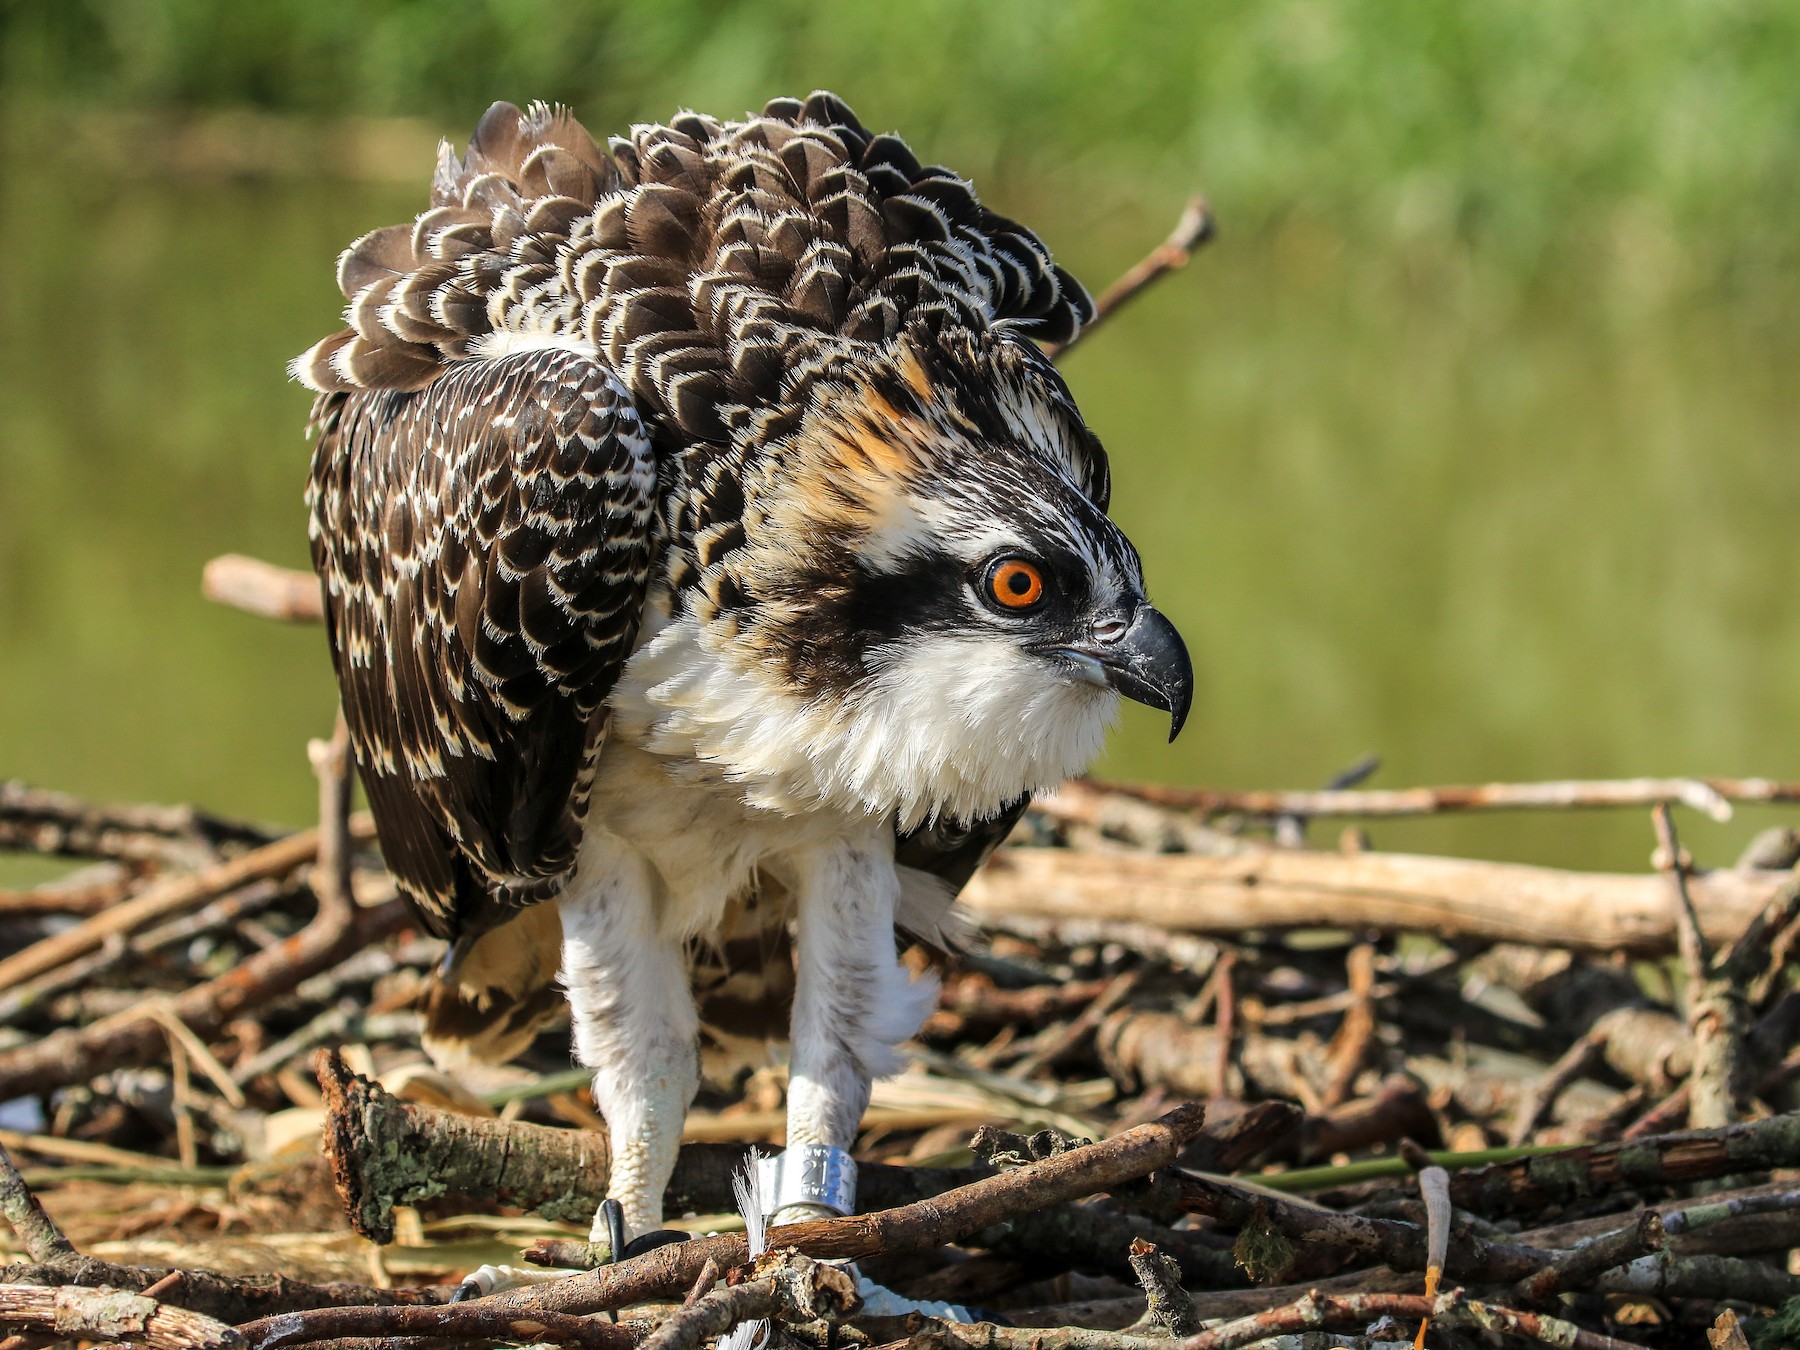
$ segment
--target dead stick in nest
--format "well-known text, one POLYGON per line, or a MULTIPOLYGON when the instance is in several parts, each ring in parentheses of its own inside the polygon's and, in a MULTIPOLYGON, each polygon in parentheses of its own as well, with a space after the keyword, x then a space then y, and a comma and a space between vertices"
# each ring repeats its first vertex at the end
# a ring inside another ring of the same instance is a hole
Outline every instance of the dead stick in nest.
MULTIPOLYGON (((388 899, 372 907, 339 909, 323 905, 303 930, 278 944, 255 954, 225 974, 174 997, 163 1006, 203 1042, 216 1039, 230 1021, 287 993, 302 981, 339 962, 363 946, 402 930, 411 920, 401 902, 388 899)), ((166 1051, 165 1023, 146 1010, 122 1014, 80 1029, 66 1029, 0 1055, 0 1100, 51 1091, 116 1069, 160 1062, 166 1051)))
POLYGON ((1131 1265, 1145 1293, 1147 1316, 1173 1336, 1186 1337, 1200 1331, 1200 1322, 1194 1310, 1192 1301, 1182 1287, 1180 1267, 1153 1244, 1138 1237, 1129 1247, 1131 1265))
POLYGON ((328 1307, 350 1302, 433 1302, 448 1297, 450 1290, 383 1291, 349 1284, 312 1285, 277 1275, 237 1277, 206 1271, 122 1266, 80 1254, 37 1202, 4 1148, 0 1146, 0 1211, 26 1248, 30 1262, 0 1267, 0 1284, 34 1285, 43 1287, 104 1288, 138 1295, 155 1288, 157 1298, 226 1323, 305 1308, 328 1307))
POLYGON ((103 880, 89 881, 63 881, 23 890, 0 890, 0 918, 89 917, 122 902, 139 882, 137 878, 119 868, 119 874, 103 880))
MULTIPOLYGON (((1700 1200, 1683 1198, 1663 1200, 1650 1207, 1662 1223, 1668 1249, 1676 1254, 1754 1254, 1786 1251, 1800 1245, 1800 1192, 1791 1181, 1779 1181, 1726 1193, 1711 1194, 1700 1200)), ((1612 1215, 1573 1220, 1521 1232, 1517 1240, 1532 1246, 1569 1250, 1616 1231, 1620 1216, 1612 1215)))
POLYGON ((908 1350, 1236 1350, 1271 1338, 1345 1325, 1366 1325, 1386 1316, 1416 1322, 1427 1317, 1446 1324, 1507 1333, 1570 1350, 1643 1350, 1639 1345, 1585 1330, 1562 1319, 1465 1298, 1462 1290, 1452 1290, 1433 1298, 1418 1294, 1374 1293, 1326 1293, 1313 1289, 1295 1301, 1207 1329, 1183 1341, 1072 1327, 1050 1329, 928 1322, 907 1341, 908 1350))
MULTIPOLYGON (((518 1345, 550 1343, 586 1350, 633 1350, 640 1338, 633 1328, 565 1314, 537 1311, 521 1312, 500 1308, 483 1301, 435 1306, 399 1306, 380 1309, 387 1318, 380 1343, 392 1344, 387 1338, 423 1338, 439 1340, 502 1342, 518 1345)), ((275 1346, 299 1343, 361 1341, 368 1307, 324 1307, 292 1315, 260 1319, 238 1328, 250 1350, 268 1350, 275 1346), (301 1342, 285 1336, 282 1331, 298 1317, 304 1319, 307 1330, 301 1342)))
MULTIPOLYGON (((1425 1271, 1430 1263, 1430 1239, 1426 1227, 1400 1220, 1371 1218, 1307 1206, 1251 1191, 1215 1179, 1181 1175, 1173 1183, 1185 1211, 1211 1216, 1226 1226, 1246 1230, 1271 1230, 1287 1241, 1265 1245, 1282 1254, 1270 1260, 1249 1260, 1240 1242, 1240 1261, 1264 1267, 1269 1278, 1281 1278, 1293 1257, 1292 1242, 1343 1255, 1367 1254, 1394 1270, 1425 1271)), ((1469 1283, 1517 1282, 1551 1263, 1554 1254, 1517 1245, 1489 1241, 1467 1232, 1453 1235, 1444 1264, 1445 1272, 1469 1283)))
MULTIPOLYGON (((1525 865, 1399 854, 1354 854, 1248 847, 1232 855, 1091 853, 1067 849, 1022 847, 999 849, 963 892, 963 906, 977 919, 1016 917, 1129 920, 1175 931, 1235 937, 1250 928, 1277 931, 1326 925, 1385 933, 1423 932, 1612 954, 1659 955, 1675 950, 1677 935, 1663 877, 1584 873, 1525 865)), ((1788 881, 1783 873, 1723 870, 1694 876, 1690 882, 1707 933, 1721 941, 1734 940, 1788 881)))
POLYGON ((1030 1078, 1075 1052, 1091 1038, 1105 1016, 1128 998, 1147 973, 1149 967, 1137 967, 1118 976, 1073 1017, 1061 1025, 1048 1029, 1040 1042, 1026 1055, 1011 1065, 1009 1072, 1019 1078, 1030 1078))
POLYGON ((1378 1027, 1376 1000, 1374 996, 1376 948, 1370 943, 1360 943, 1353 947, 1346 960, 1348 992, 1353 999, 1327 1049, 1326 1056, 1330 1077, 1321 1095, 1323 1107, 1328 1110, 1338 1106, 1351 1097, 1354 1084, 1368 1058, 1378 1027))
MULTIPOLYGON (((770 1249, 791 1247, 820 1260, 858 1259, 880 1252, 908 1252, 938 1247, 1031 1210, 1114 1189, 1172 1164, 1203 1126, 1204 1109, 1191 1104, 1097 1144, 1088 1145, 952 1190, 932 1199, 876 1213, 773 1228, 768 1235, 770 1249)), ((662 1298, 683 1298, 709 1259, 725 1270, 749 1260, 747 1237, 737 1233, 674 1243, 621 1263, 547 1284, 508 1291, 458 1307, 493 1308, 521 1315, 547 1311, 581 1314, 662 1298)), ((315 1333, 309 1314, 243 1327, 247 1339, 259 1350, 307 1341, 319 1334, 342 1336, 391 1336, 400 1320, 388 1309, 368 1308, 349 1321, 337 1309, 331 1333, 315 1333)), ((431 1334, 414 1319, 406 1334, 431 1334)))
POLYGON ((1764 1261, 1703 1254, 1680 1256, 1659 1252, 1644 1256, 1601 1275, 1594 1285, 1596 1292, 1654 1297, 1664 1299, 1708 1299, 1733 1298, 1775 1308, 1800 1297, 1800 1275, 1792 1275, 1764 1261))
MULTIPOLYGON (((1694 906, 1689 881, 1691 864, 1682 851, 1668 805, 1660 803, 1652 812, 1658 843, 1658 866, 1667 879, 1672 912, 1678 931, 1678 950, 1687 979, 1683 992, 1684 1011, 1694 1042, 1689 1117, 1691 1124, 1704 1128, 1722 1126, 1740 1118, 1749 1087, 1743 1045, 1747 1019, 1742 984, 1725 962, 1716 962, 1694 906)), ((1744 931, 1758 929, 1754 919, 1744 931)))
POLYGON ((0 847, 62 856, 108 858, 128 862, 190 864, 216 857, 220 844, 259 845, 270 841, 269 833, 259 827, 218 817, 189 806, 94 803, 67 793, 33 787, 15 780, 0 781, 0 847))
POLYGON ((771 1251, 756 1259, 749 1279, 740 1284, 713 1289, 689 1300, 643 1341, 643 1350, 698 1350, 708 1340, 747 1322, 778 1317, 804 1322, 819 1321, 835 1322, 857 1307, 856 1281, 847 1270, 823 1264, 791 1250, 771 1251))
POLYGON ((1660 1008, 1626 1005, 1603 1013, 1527 1090, 1516 1107, 1508 1142, 1515 1146, 1529 1144, 1549 1118, 1562 1092, 1600 1063, 1647 1090, 1667 1093, 1671 1084, 1689 1076, 1693 1061, 1693 1044, 1686 1023, 1660 1008))
POLYGON ((82 985, 129 962, 140 962, 160 949, 236 923, 287 898, 293 891, 273 881, 262 881, 229 892, 194 913, 169 919, 137 932, 126 939, 115 938, 86 955, 64 963, 0 995, 0 1025, 11 1024, 63 990, 82 985))
POLYGON ((49 1336, 60 1342, 79 1341, 133 1344, 153 1350, 241 1350, 245 1340, 233 1327, 207 1316, 141 1295, 117 1290, 74 1287, 47 1288, 24 1286, 0 1286, 0 1329, 49 1336))
POLYGON ((1658 1187, 1733 1174, 1800 1167, 1800 1111, 1713 1129, 1583 1146, 1451 1174, 1451 1193, 1456 1207, 1479 1213, 1514 1212, 1553 1203, 1560 1204, 1633 1187, 1658 1187))
POLYGON ((200 1269, 124 1266, 81 1254, 60 1263, 22 1263, 0 1267, 0 1284, 107 1288, 141 1292, 173 1277, 179 1280, 179 1290, 158 1295, 164 1300, 229 1323, 314 1309, 375 1304, 400 1306, 444 1304, 456 1291, 449 1287, 382 1289, 348 1283, 309 1283, 278 1274, 234 1275, 200 1269))
POLYGON ((1556 1257, 1552 1262, 1520 1280, 1515 1287, 1516 1296, 1529 1303, 1545 1303, 1564 1291, 1584 1288, 1600 1275, 1665 1246, 1667 1241, 1660 1216, 1653 1210, 1639 1211, 1631 1223, 1583 1242, 1556 1257))
POLYGON ((75 1255, 75 1249, 26 1184, 7 1150, 0 1145, 0 1213, 24 1245, 28 1256, 33 1262, 48 1263, 65 1260, 75 1255))
POLYGON ((1231 814, 1264 817, 1289 815, 1374 818, 1482 810, 1641 808, 1667 802, 1680 803, 1720 821, 1731 819, 1731 803, 1768 804, 1800 801, 1800 783, 1763 779, 1686 778, 1586 780, 1423 787, 1403 789, 1347 789, 1312 791, 1191 789, 1150 784, 1095 782, 1093 790, 1121 793, 1154 804, 1206 816, 1231 814))
MULTIPOLYGON (((11 988, 99 948, 109 938, 195 908, 219 896, 254 882, 284 876, 312 862, 320 849, 320 831, 309 828, 197 873, 175 877, 151 884, 136 895, 113 906, 73 928, 44 939, 0 962, 0 988, 11 988)), ((354 838, 372 838, 372 822, 363 817, 353 831, 354 838)))
POLYGON ((1316 1298, 1310 1295, 1286 1307, 1214 1328, 1188 1341, 1183 1350, 1233 1350, 1277 1334, 1299 1332, 1323 1326, 1366 1323, 1385 1316, 1414 1321, 1429 1318, 1440 1323, 1493 1332, 1503 1332, 1571 1350, 1642 1350, 1633 1343, 1583 1329, 1562 1319, 1466 1298, 1460 1289, 1437 1296, 1373 1294, 1316 1298))
POLYGON ((1022 989, 1001 988, 987 975, 966 971, 952 976, 944 985, 939 1004, 921 1028, 920 1036, 927 1040, 965 1040, 992 1033, 1004 1026, 1038 1025, 1077 1015, 1105 992, 1110 982, 1103 980, 1072 981, 1066 984, 1033 985, 1022 989))
MULTIPOLYGON (((1374 1293, 1416 1293, 1420 1281, 1416 1272, 1394 1272, 1378 1266, 1330 1277, 1288 1284, 1199 1292, 1188 1295, 1201 1322, 1241 1317, 1289 1304, 1313 1290, 1326 1294, 1374 1293)), ((1142 1293, 1129 1296, 1088 1300, 1071 1304, 1006 1310, 1008 1319, 1019 1327, 1055 1328, 1074 1326, 1121 1330, 1141 1321, 1148 1304, 1142 1293)), ((1174 1350, 1164 1341, 1164 1350, 1174 1350)))
MULTIPOLYGON (((560 1220, 587 1221, 606 1192, 610 1151, 605 1133, 475 1117, 403 1101, 351 1071, 335 1050, 321 1049, 313 1060, 326 1103, 324 1147, 338 1192, 355 1232, 379 1244, 394 1241, 394 1207, 441 1195, 477 1196, 560 1220)), ((747 1151, 738 1145, 684 1145, 664 1203, 674 1212, 712 1212, 732 1207, 731 1177, 747 1151)))
POLYGON ((1103 323, 1164 276, 1185 266, 1195 251, 1216 236, 1216 223, 1205 198, 1195 195, 1189 199, 1175 227, 1164 241, 1112 283, 1096 300, 1092 317, 1066 343, 1046 345, 1045 350, 1053 361, 1059 361, 1103 323))
MULTIPOLYGON (((304 929, 275 946, 259 951, 231 971, 168 1000, 164 1008, 203 1042, 216 1038, 230 1020, 285 993, 309 977, 337 963, 369 943, 399 930, 410 920, 402 903, 391 899, 364 909, 355 905, 347 886, 352 830, 347 804, 350 787, 346 735, 335 736, 329 766, 320 765, 322 812, 320 831, 312 835, 311 848, 322 863, 312 871, 318 910, 304 929)), ((157 1062, 167 1050, 166 1023, 146 1010, 140 1015, 125 1014, 83 1028, 62 1030, 0 1056, 0 1101, 52 1090, 115 1069, 157 1062)))
MULTIPOLYGON (((1800 1050, 1787 1050, 1796 1040, 1796 1023, 1800 1021, 1800 991, 1777 1000, 1749 1031, 1745 1046, 1755 1067, 1759 1070, 1755 1094, 1766 1101, 1777 1099, 1788 1081, 1800 1075, 1800 1050)), ((1687 1117, 1692 1083, 1684 1083, 1623 1131, 1621 1138, 1627 1141, 1667 1133, 1682 1124, 1687 1117)), ((1681 1055, 1670 1055, 1671 1068, 1682 1062, 1682 1054, 1691 1067, 1692 1048, 1686 1037, 1685 1026, 1679 1023, 1681 1055)), ((1610 1067, 1622 1068, 1609 1060, 1610 1067)))

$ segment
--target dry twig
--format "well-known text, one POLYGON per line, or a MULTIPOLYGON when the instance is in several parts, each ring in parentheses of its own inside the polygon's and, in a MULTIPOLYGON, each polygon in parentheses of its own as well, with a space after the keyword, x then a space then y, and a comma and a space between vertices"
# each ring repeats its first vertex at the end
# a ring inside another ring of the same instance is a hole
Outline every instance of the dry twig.
POLYGON ((207 599, 265 618, 294 622, 322 623, 324 615, 319 581, 312 573, 288 569, 245 555, 229 554, 215 557, 206 564, 202 576, 202 593, 207 599))
POLYGON ((1480 810, 1566 809, 1649 807, 1674 801, 1721 821, 1731 819, 1731 802, 1767 804, 1800 801, 1800 783, 1761 779, 1670 778, 1664 779, 1590 780, 1425 787, 1391 790, 1349 789, 1314 791, 1225 791, 1110 782, 1103 787, 1152 803, 1207 816, 1232 814, 1256 817, 1305 816, 1393 817, 1480 810))
POLYGON ((1066 343, 1046 345, 1046 354, 1058 361, 1107 320, 1162 277, 1185 266, 1195 251, 1216 235, 1216 223, 1204 198, 1197 195, 1189 199, 1175 227, 1164 241, 1114 282, 1096 299, 1093 317, 1066 343))

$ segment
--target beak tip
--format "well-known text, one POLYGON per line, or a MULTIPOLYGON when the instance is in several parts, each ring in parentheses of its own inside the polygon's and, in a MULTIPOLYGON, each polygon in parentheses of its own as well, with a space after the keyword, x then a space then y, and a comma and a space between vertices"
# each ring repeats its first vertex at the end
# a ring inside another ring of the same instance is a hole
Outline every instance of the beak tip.
POLYGON ((1176 707, 1172 709, 1168 742, 1172 744, 1178 737, 1186 724, 1191 701, 1189 697, 1183 696, 1176 707))
POLYGON ((1193 696, 1193 673, 1190 658, 1180 634, 1165 617, 1148 604, 1141 604, 1117 648, 1101 659, 1108 669, 1108 682, 1128 698, 1170 712, 1169 740, 1172 744, 1186 723, 1193 696))

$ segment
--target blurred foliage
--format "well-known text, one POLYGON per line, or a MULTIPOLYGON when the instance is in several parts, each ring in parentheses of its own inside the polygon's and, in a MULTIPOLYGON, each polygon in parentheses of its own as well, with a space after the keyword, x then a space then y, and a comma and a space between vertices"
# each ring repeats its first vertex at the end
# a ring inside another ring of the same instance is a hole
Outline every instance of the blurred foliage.
MULTIPOLYGON (((299 745, 328 724, 335 690, 319 633, 257 622, 199 599, 201 564, 228 549, 304 567, 305 393, 284 381, 283 364, 339 321, 331 261, 347 241, 422 205, 435 133, 462 140, 492 98, 565 100, 600 134, 687 105, 726 115, 822 85, 978 183, 987 201, 1038 228, 1073 272, 1098 286, 1143 254, 1196 187, 1214 199, 1223 237, 1068 360, 1070 385, 1115 457, 1115 514, 1144 552, 1155 597, 1186 634, 1201 676, 1191 730, 1171 748, 1159 717, 1127 709, 1104 772, 1233 786, 1315 785, 1371 749, 1384 754, 1383 784, 1689 772, 1800 777, 1799 477, 1793 471, 1800 351, 1800 5, 1739 0, 1261 3, 1154 5, 1072 0, 701 5, 614 0, 0 0, 0 235, 9 247, 0 303, 0 772, 107 797, 194 800, 225 813, 301 822, 315 809, 299 745)), ((1383 823, 1381 845, 1640 869, 1651 838, 1641 814, 1383 823)), ((1771 813, 1744 812, 1730 827, 1683 823, 1690 848, 1723 863, 1771 813)))
POLYGON ((1791 222, 1800 203, 1800 7, 1789 0, 1670 0, 1624 7, 1611 0, 1217 0, 1184 4, 1078 0, 758 1, 646 0, 14 0, 0 4, 0 77, 14 105, 176 109, 250 106, 301 114, 423 115, 460 137, 492 98, 563 100, 599 130, 693 106, 725 115, 810 87, 834 87, 873 123, 900 128, 929 154, 991 183, 998 172, 1070 193, 1129 191, 1171 201, 1198 184, 1213 195, 1231 229, 1296 215, 1327 224, 1353 243, 1485 258, 1511 285, 1548 285, 1569 267, 1600 268, 1631 292, 1659 299, 1708 288, 1761 296, 1800 252, 1791 222))

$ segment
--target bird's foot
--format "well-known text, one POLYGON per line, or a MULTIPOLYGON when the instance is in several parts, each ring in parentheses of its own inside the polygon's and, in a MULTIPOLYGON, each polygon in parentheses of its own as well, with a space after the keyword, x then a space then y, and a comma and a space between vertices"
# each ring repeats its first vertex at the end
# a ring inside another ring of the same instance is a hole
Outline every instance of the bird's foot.
POLYGON ((857 1280, 858 1292, 863 1302, 861 1315, 875 1317, 897 1317, 915 1313, 947 1322, 968 1323, 1004 1321, 993 1313, 963 1305, 940 1301, 909 1298, 873 1281, 859 1271, 853 1262, 847 1265, 857 1280))
POLYGON ((463 1278, 451 1300, 454 1304, 515 1288, 551 1282, 581 1273, 575 1269, 513 1266, 509 1265, 487 1264, 463 1278))
MULTIPOLYGON (((764 1203, 779 1205, 769 1217, 773 1226, 839 1217, 855 1211, 856 1164, 846 1151, 815 1144, 759 1161, 759 1184, 764 1203)), ((853 1260, 834 1263, 848 1270, 856 1280, 864 1316, 899 1317, 915 1312, 944 1321, 967 1323, 996 1320, 993 1315, 962 1305, 932 1300, 918 1300, 905 1297, 863 1275, 853 1260)))
MULTIPOLYGON (((603 1202, 598 1212, 588 1252, 598 1258, 592 1265, 578 1267, 486 1265, 462 1279, 451 1301, 460 1302, 513 1288, 559 1280, 599 1266, 634 1257, 668 1244, 689 1239, 692 1235, 678 1230, 656 1229, 627 1241, 622 1205, 611 1198, 603 1202)), ((577 1255, 557 1253, 565 1260, 580 1259, 577 1255)))

